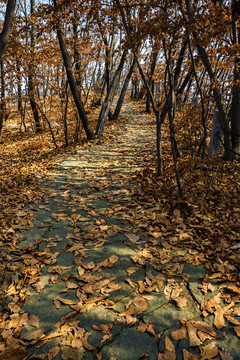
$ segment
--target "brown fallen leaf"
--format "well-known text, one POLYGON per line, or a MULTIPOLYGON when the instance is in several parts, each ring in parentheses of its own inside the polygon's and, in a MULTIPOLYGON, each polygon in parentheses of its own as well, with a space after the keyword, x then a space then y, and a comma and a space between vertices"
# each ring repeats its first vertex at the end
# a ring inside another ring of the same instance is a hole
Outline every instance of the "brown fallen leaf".
POLYGON ((200 347, 201 356, 201 360, 207 360, 215 358, 218 354, 218 349, 215 342, 213 342, 205 346, 200 346, 199 349, 200 347))
POLYGON ((54 303, 56 299, 57 301, 62 303, 66 305, 73 305, 76 303, 72 300, 70 299, 60 298, 62 297, 57 297, 54 301, 54 303))
POLYGON ((186 327, 183 326, 179 329, 171 332, 171 337, 175 340, 183 340, 186 336, 187 331, 186 327))
POLYGON ((27 341, 38 340, 43 336, 44 331, 44 327, 42 327, 38 329, 28 333, 21 336, 22 339, 27 341))
POLYGON ((128 239, 130 241, 135 244, 141 243, 139 242, 140 238, 140 237, 134 234, 128 233, 129 234, 124 234, 124 237, 125 235, 128 239))
POLYGON ((48 355, 48 360, 52 360, 55 356, 56 358, 56 355, 60 352, 60 348, 57 346, 49 350, 48 355))
POLYGON ((236 326, 235 325, 234 330, 238 337, 240 337, 240 326, 236 326))
POLYGON ((167 300, 171 300, 176 298, 179 297, 179 296, 182 291, 182 290, 179 286, 179 285, 174 279, 170 279, 169 281, 168 279, 168 284, 166 285, 164 289, 164 293, 167 299, 167 300))
POLYGON ((128 304, 127 303, 126 308, 127 310, 123 313, 118 315, 122 316, 133 315, 137 315, 142 313, 146 310, 148 306, 146 301, 145 300, 142 296, 138 296, 131 300, 130 300, 128 304))
POLYGON ((216 302, 212 299, 214 298, 210 298, 210 299, 204 302, 203 300, 201 303, 201 308, 202 312, 205 317, 209 315, 209 313, 212 314, 214 313, 214 309, 216 306, 216 302))
POLYGON ((81 339, 77 337, 74 337, 71 342, 71 344, 72 348, 79 349, 84 346, 83 345, 83 344, 81 339))
POLYGON ((4 349, 3 352, 0 353, 0 360, 23 360, 27 358, 28 354, 25 349, 25 348, 21 346, 13 347, 12 346, 4 349))
POLYGON ((28 321, 28 314, 26 311, 21 317, 18 325, 21 327, 22 326, 23 326, 27 325, 28 321))
POLYGON ((67 281, 66 283, 66 287, 69 289, 75 289, 79 287, 79 285, 73 282, 67 281))
POLYGON ((193 324, 189 323, 187 323, 187 328, 189 340, 189 345, 192 347, 201 345, 202 342, 197 335, 197 329, 193 324))
POLYGON ((147 332, 154 336, 155 336, 155 332, 154 330, 155 326, 156 325, 151 322, 146 322, 148 323, 140 323, 140 324, 137 329, 138 331, 144 333, 142 332, 147 332))
POLYGON ((57 265, 59 266, 50 266, 47 271, 50 273, 56 273, 60 275, 64 270, 70 269, 74 266, 63 266, 57 265))
POLYGON ((101 340, 100 345, 99 343, 99 348, 101 348, 105 342, 112 339, 112 334, 106 334, 106 336, 105 334, 101 340))
POLYGON ((216 305, 216 310, 214 314, 214 324, 217 329, 221 329, 222 328, 225 326, 224 313, 224 312, 220 305, 216 305))
POLYGON ((132 275, 134 273, 138 270, 140 269, 137 267, 129 267, 129 268, 125 270, 127 272, 128 276, 132 275))
POLYGON ((219 287, 219 289, 224 288, 226 288, 230 290, 235 293, 240 294, 240 287, 236 286, 235 284, 229 283, 228 284, 224 284, 219 287))
POLYGON ((32 314, 29 316, 28 325, 35 327, 37 327, 38 329, 40 321, 39 317, 33 314, 32 314))
POLYGON ((186 297, 182 296, 178 296, 178 297, 172 299, 175 301, 175 302, 177 306, 177 307, 182 308, 187 306, 188 300, 186 297))
POLYGON ((137 318, 130 315, 127 315, 126 318, 126 323, 128 326, 132 326, 138 321, 137 318))
POLYGON ((199 360, 199 355, 193 354, 191 353, 185 349, 183 349, 183 360, 199 360))
POLYGON ((198 288, 200 288, 203 293, 206 294, 207 294, 208 291, 212 291, 211 292, 215 291, 215 287, 210 283, 208 283, 204 282, 201 287, 200 285, 198 288))
POLYGON ((59 309, 61 305, 60 300, 59 302, 58 298, 54 299, 53 301, 56 308, 57 309, 59 309))
POLYGON ((165 338, 165 352, 163 353, 159 353, 158 356, 158 360, 175 360, 177 359, 175 349, 175 347, 172 342, 167 335, 165 338))
POLYGON ((46 284, 44 282, 40 281, 36 282, 38 283, 33 283, 32 286, 35 290, 37 293, 41 294, 43 289, 45 288, 46 284))
POLYGON ((8 307, 12 313, 19 313, 21 311, 21 307, 14 303, 15 302, 10 302, 8 305, 8 307))
POLYGON ((134 288, 138 285, 131 280, 132 279, 127 278, 126 277, 126 282, 133 288, 134 288))
POLYGON ((214 339, 218 337, 216 332, 213 330, 212 326, 211 326, 206 323, 202 321, 187 321, 186 324, 188 333, 189 341, 189 345, 192 346, 198 346, 202 344, 202 332, 206 337, 210 339, 214 339))
POLYGON ((90 335, 91 335, 90 333, 86 332, 84 335, 83 339, 82 337, 82 342, 85 349, 90 350, 88 351, 96 350, 96 347, 93 346, 89 344, 87 340, 90 335))
POLYGON ((225 318, 231 323, 237 326, 240 325, 240 323, 237 319, 232 316, 225 314, 224 313, 225 318))
POLYGON ((113 326, 114 325, 110 323, 108 324, 92 325, 92 327, 94 330, 101 331, 103 333, 111 335, 111 331, 113 326))

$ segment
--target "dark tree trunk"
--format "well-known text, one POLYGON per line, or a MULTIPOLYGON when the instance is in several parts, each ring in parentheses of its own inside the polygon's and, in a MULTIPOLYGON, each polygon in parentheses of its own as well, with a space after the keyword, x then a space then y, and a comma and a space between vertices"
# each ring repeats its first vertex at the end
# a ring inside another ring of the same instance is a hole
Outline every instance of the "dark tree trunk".
MULTIPOLYGON (((89 122, 80 96, 75 78, 74 78, 68 53, 64 37, 62 32, 60 28, 58 26, 57 30, 57 34, 61 51, 63 59, 69 85, 76 105, 80 119, 81 119, 83 126, 87 136, 87 139, 90 140, 94 139, 94 135, 93 131, 89 122)), ((56 7, 56 0, 54 0, 54 4, 56 7)))
POLYGON ((81 56, 77 48, 76 39, 77 41, 77 25, 75 21, 75 19, 73 24, 74 42, 74 59, 76 71, 76 81, 79 92, 80 98, 81 96, 82 81, 81 76, 81 56))
MULTIPOLYGON (((151 58, 152 58, 151 62, 151 66, 149 80, 149 86, 151 89, 153 96, 154 94, 154 83, 153 76, 155 71, 157 60, 158 53, 154 48, 152 54, 151 58)), ((147 91, 146 102, 146 112, 149 113, 150 113, 151 109, 151 103, 149 94, 147 91)))
POLYGON ((122 55, 121 60, 118 67, 115 72, 109 88, 109 91, 102 106, 98 121, 96 132, 96 135, 102 135, 104 128, 110 109, 110 108, 118 86, 125 61, 127 52, 126 53, 125 49, 122 55))
MULTIPOLYGON (((234 153, 234 158, 240 159, 240 84, 239 86, 240 80, 240 57, 238 53, 236 53, 234 59, 234 82, 232 90, 232 97, 231 120, 231 131, 232 149, 234 153)), ((237 8, 237 0, 232 0, 232 23, 233 41, 234 45, 238 45, 239 47, 240 41, 240 29, 239 16, 237 8)))
MULTIPOLYGON (((232 147, 231 140, 229 134, 230 130, 229 127, 229 123, 226 108, 223 102, 220 90, 220 85, 218 84, 215 72, 211 63, 207 52, 198 35, 196 31, 192 32, 194 38, 197 50, 203 64, 209 76, 212 86, 214 99, 220 116, 222 126, 224 133, 224 144, 225 148, 224 159, 229 161, 232 157, 232 151, 231 153, 232 147)), ((190 18, 193 12, 193 6, 191 0, 186 0, 186 5, 188 12, 190 18)))
POLYGON ((0 35, 0 60, 2 57, 2 55, 6 46, 7 43, 10 37, 11 33, 13 19, 16 5, 16 0, 8 0, 5 16, 4 25, 3 24, 3 29, 0 35))
POLYGON ((0 62, 0 67, 1 85, 1 92, 0 109, 0 141, 2 140, 3 126, 4 121, 5 117, 6 108, 5 99, 5 89, 4 72, 3 59, 1 59, 0 62))
MULTIPOLYGON (((35 92, 34 75, 35 71, 34 70, 34 63, 33 65, 34 59, 35 39, 35 35, 34 24, 32 21, 31 28, 31 62, 29 67, 28 86, 28 93, 32 110, 35 122, 36 128, 36 132, 41 132, 42 130, 41 121, 40 123, 40 118, 37 105, 35 99, 35 92)), ((35 0, 31 0, 31 15, 33 16, 35 12, 35 0)))
POLYGON ((118 100, 113 117, 115 119, 119 116, 124 99, 126 94, 131 77, 135 66, 136 61, 134 57, 134 60, 133 60, 128 73, 124 82, 119 99, 118 100))

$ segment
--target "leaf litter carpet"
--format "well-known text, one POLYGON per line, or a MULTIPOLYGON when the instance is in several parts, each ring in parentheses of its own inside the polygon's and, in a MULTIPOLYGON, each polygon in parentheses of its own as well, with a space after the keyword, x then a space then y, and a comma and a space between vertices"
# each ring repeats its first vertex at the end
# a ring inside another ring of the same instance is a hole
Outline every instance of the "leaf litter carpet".
MULTIPOLYGON (((64 161, 53 175, 47 186, 41 204, 31 204, 30 209, 35 216, 35 226, 23 234, 21 260, 24 264, 14 282, 6 291, 5 315, 1 316, 0 327, 1 333, 0 360, 45 359, 67 360, 90 359, 116 360, 157 359, 239 359, 240 339, 239 309, 240 289, 229 282, 220 283, 221 273, 210 275, 197 251, 185 249, 171 248, 155 228, 149 227, 144 223, 144 212, 132 196, 131 174, 144 167, 146 155, 153 154, 155 147, 155 124, 148 117, 137 110, 137 105, 132 104, 132 110, 124 109, 128 122, 116 131, 116 135, 110 143, 89 143, 64 161)), ((160 211, 156 204, 149 204, 150 212, 160 211)))

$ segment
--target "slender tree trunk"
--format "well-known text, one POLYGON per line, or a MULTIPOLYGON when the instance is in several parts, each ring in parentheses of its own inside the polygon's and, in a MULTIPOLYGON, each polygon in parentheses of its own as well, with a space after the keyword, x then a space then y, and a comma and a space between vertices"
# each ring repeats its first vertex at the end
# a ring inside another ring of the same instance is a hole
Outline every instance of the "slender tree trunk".
MULTIPOLYGON (((35 122, 36 128, 36 132, 41 132, 42 130, 38 108, 35 99, 35 95, 34 72, 35 74, 34 67, 34 63, 33 65, 34 59, 35 39, 35 33, 34 24, 32 21, 31 28, 31 62, 29 66, 28 87, 28 93, 32 110, 35 122)), ((35 0, 31 0, 30 5, 31 3, 31 16, 33 16, 35 12, 35 0)))
POLYGON ((199 82, 198 76, 197 75, 196 66, 190 43, 190 38, 189 40, 189 50, 192 62, 195 80, 196 82, 198 93, 200 94, 201 102, 201 118, 204 134, 199 147, 198 152, 198 156, 202 155, 201 156, 202 160, 204 157, 206 145, 207 131, 206 124, 205 107, 203 94, 201 85, 199 82))
MULTIPOLYGON (((149 86, 151 89, 153 96, 154 94, 154 83, 153 76, 155 71, 157 60, 158 55, 158 51, 156 51, 155 46, 154 46, 151 58, 152 58, 151 62, 151 66, 149 80, 149 86)), ((149 94, 147 91, 146 102, 146 112, 149 113, 150 113, 151 109, 151 103, 149 94)))
MULTIPOLYGON (((203 64, 209 76, 212 86, 214 99, 219 112, 220 117, 222 126, 224 133, 224 142, 225 148, 224 159, 229 161, 232 157, 232 151, 231 153, 232 147, 231 140, 229 134, 230 133, 229 124, 226 108, 223 102, 220 90, 220 85, 219 85, 212 65, 206 50, 199 37, 196 31, 192 31, 193 37, 194 38, 197 50, 203 64)), ((190 18, 193 12, 193 6, 191 0, 186 0, 186 4, 188 12, 190 18)))
POLYGON ((76 44, 77 38, 77 25, 75 21, 75 19, 73 24, 74 42, 74 59, 76 71, 76 81, 79 92, 80 98, 81 96, 82 81, 81 76, 81 56, 77 48, 77 42, 76 44))
POLYGON ((121 93, 116 106, 113 116, 114 119, 117 119, 120 113, 123 102, 126 94, 131 77, 134 70, 135 65, 136 61, 134 57, 128 73, 126 77, 122 88, 121 93))
POLYGON ((6 108, 5 99, 5 88, 4 73, 4 69, 3 60, 1 57, 0 62, 0 67, 1 85, 1 92, 0 109, 0 141, 2 140, 3 126, 4 121, 5 117, 6 108))
POLYGON ((16 4, 16 0, 8 0, 7 5, 4 22, 3 29, 0 35, 0 59, 1 59, 5 48, 7 43, 9 40, 11 33, 12 26, 14 15, 16 4))
POLYGON ((169 92, 168 90, 167 92, 167 85, 166 76, 165 78, 164 85, 168 110, 169 125, 169 129, 171 145, 175 173, 178 189, 180 197, 182 198, 183 196, 182 188, 179 175, 177 162, 178 152, 177 145, 175 137, 174 120, 176 109, 176 104, 175 87, 176 81, 174 78, 174 74, 172 70, 171 61, 172 63, 171 54, 171 50, 170 50, 168 55, 167 52, 165 44, 165 40, 163 40, 164 56, 165 54, 166 64, 166 75, 168 75, 169 92))
MULTIPOLYGON (((83 124, 84 129, 86 133, 87 137, 88 140, 92 140, 94 139, 94 135, 93 131, 89 122, 80 96, 75 78, 74 78, 68 53, 64 37, 62 32, 60 28, 58 26, 57 28, 57 34, 61 51, 68 80, 69 85, 76 105, 78 112, 80 118, 83 124)), ((54 0, 54 4, 56 7, 56 0, 54 0)))
POLYGON ((64 132, 65 144, 67 148, 69 144, 68 139, 68 129, 67 118, 68 102, 68 81, 66 84, 66 99, 64 113, 63 118, 64 128, 64 132))
MULTIPOLYGON (((240 84, 240 56, 238 51, 234 58, 234 82, 232 90, 232 98, 231 121, 231 129, 232 149, 234 153, 234 158, 240 159, 240 84)), ((240 15, 237 9, 237 0, 232 0, 232 23, 233 41, 234 45, 238 45, 239 47, 240 41, 240 18, 239 20, 240 15)))
POLYGON ((125 49, 122 55, 121 60, 118 67, 115 72, 109 88, 109 91, 102 106, 100 114, 98 120, 98 122, 96 130, 96 135, 102 135, 104 128, 110 109, 110 108, 118 86, 125 61, 127 52, 125 49))
POLYGON ((17 62, 17 80, 18 96, 18 110, 22 118, 23 111, 22 100, 22 91, 21 82, 20 69, 20 65, 18 59, 17 62))

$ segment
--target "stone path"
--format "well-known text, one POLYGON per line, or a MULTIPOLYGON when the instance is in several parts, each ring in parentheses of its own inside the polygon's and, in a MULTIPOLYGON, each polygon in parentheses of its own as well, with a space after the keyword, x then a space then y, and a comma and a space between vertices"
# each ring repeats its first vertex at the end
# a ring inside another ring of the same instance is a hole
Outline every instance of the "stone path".
MULTIPOLYGON (((187 321, 194 320, 189 328, 201 320, 213 326, 213 314, 203 319, 200 309, 201 302, 213 297, 217 292, 208 292, 205 296, 199 287, 206 273, 205 269, 185 262, 185 251, 171 252, 162 247, 160 238, 151 239, 150 245, 147 230, 136 231, 133 221, 129 222, 126 210, 130 211, 134 203, 130 195, 131 184, 127 181, 130 173, 143 167, 142 151, 146 146, 150 154, 154 149, 154 124, 143 114, 137 113, 137 106, 133 102, 131 110, 125 106, 124 114, 130 121, 122 128, 117 130, 117 137, 109 144, 92 144, 79 150, 77 154, 67 158, 53 175, 45 198, 42 204, 32 204, 31 209, 36 215, 35 227, 23 234, 22 248, 36 247, 39 264, 31 264, 30 271, 40 273, 39 280, 34 286, 24 308, 35 320, 39 317, 40 323, 25 326, 21 331, 22 340, 29 342, 28 350, 37 358, 43 358, 48 353, 48 359, 101 359, 105 360, 174 359, 170 345, 166 343, 166 335, 174 346, 177 359, 188 359, 185 349, 194 354, 199 353, 199 347, 189 347, 189 336, 181 340, 174 340, 169 334, 181 327, 179 319, 183 318, 183 326, 187 321), (36 329, 43 332, 42 339, 29 335, 36 329), (177 301, 186 301, 187 306, 178 305, 177 301), (157 354, 166 352, 164 358, 157 354)), ((239 359, 240 342, 231 326, 225 328, 225 335, 214 327, 215 336, 205 336, 215 341, 218 347, 224 347, 230 351, 234 359, 239 359)))

